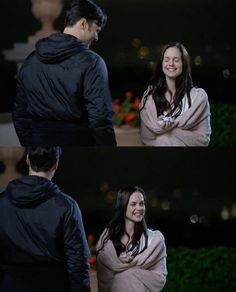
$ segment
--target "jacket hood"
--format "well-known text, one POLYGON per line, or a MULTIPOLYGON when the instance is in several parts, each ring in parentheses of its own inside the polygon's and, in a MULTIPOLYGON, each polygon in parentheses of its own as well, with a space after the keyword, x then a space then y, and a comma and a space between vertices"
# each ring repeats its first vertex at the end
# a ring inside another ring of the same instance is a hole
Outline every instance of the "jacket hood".
POLYGON ((53 183, 49 180, 45 178, 37 176, 26 176, 19 179, 14 180, 8 184, 7 188, 5 193, 8 198, 15 206, 20 207, 33 207, 42 203, 47 200, 60 191, 57 185, 53 183))
POLYGON ((82 51, 89 50, 88 46, 75 37, 71 35, 63 33, 55 33, 48 37, 44 38, 40 40, 36 43, 36 55, 39 60, 44 63, 57 63, 77 54, 82 51))

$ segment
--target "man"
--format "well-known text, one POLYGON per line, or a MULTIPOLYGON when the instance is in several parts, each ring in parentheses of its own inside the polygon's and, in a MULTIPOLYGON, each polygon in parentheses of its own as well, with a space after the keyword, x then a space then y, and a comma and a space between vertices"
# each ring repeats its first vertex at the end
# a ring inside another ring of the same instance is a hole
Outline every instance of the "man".
POLYGON ((33 147, 29 149, 27 156, 27 163, 29 167, 29 175, 12 181, 7 187, 4 193, 0 194, 0 292, 50 292, 54 291, 61 292, 81 292, 90 291, 89 274, 89 260, 90 254, 85 234, 80 210, 75 200, 60 191, 57 185, 51 182, 51 180, 57 170, 60 153, 60 147, 33 147))
POLYGON ((13 121, 21 144, 26 146, 39 145, 52 145, 103 146, 116 146, 116 141, 112 121, 113 112, 106 65, 101 57, 89 49, 92 42, 98 40, 98 34, 106 22, 106 16, 102 10, 90 0, 75 0, 67 11, 65 21, 65 28, 63 33, 57 33, 38 41, 36 45, 36 50, 27 57, 18 75, 17 92, 13 113, 13 121))

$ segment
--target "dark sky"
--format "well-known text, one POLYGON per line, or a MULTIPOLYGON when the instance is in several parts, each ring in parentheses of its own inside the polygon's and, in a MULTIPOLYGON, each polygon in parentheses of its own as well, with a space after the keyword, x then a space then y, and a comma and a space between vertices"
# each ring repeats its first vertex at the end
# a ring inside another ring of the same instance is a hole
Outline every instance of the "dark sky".
MULTIPOLYGON (((109 51, 129 46, 133 37, 140 37, 143 45, 155 44, 159 45, 172 40, 179 40, 188 46, 191 52, 200 54, 204 50, 206 45, 212 45, 216 51, 222 51, 235 49, 236 40, 232 31, 234 27, 234 22, 235 0, 229 0, 225 1, 217 0, 213 2, 210 0, 189 1, 185 0, 113 0, 100 0, 96 2, 101 5, 108 14, 108 20, 107 25, 101 35, 101 39, 97 46, 100 50, 109 55, 109 51)), ((5 37, 1 41, 1 48, 11 47, 14 42, 26 41, 28 35, 33 33, 39 26, 39 22, 35 20, 31 12, 31 0, 1 0, 0 7, 1 15, 0 19, 1 35, 5 37)), ((62 28, 62 15, 58 22, 57 26, 62 28)))
POLYGON ((76 148, 64 148, 61 160, 61 169, 57 175, 58 182, 62 181, 73 194, 73 186, 78 185, 77 190, 92 192, 99 188, 102 182, 108 182, 113 189, 117 189, 124 185, 131 184, 139 184, 147 189, 160 188, 164 190, 173 189, 176 187, 183 187, 196 186, 210 196, 210 191, 215 197, 220 197, 223 190, 227 189, 229 194, 234 195, 235 190, 233 188, 236 184, 234 168, 236 164, 236 153, 235 149, 209 148, 157 148, 136 147, 104 148, 100 149, 88 148, 76 148), (75 180, 72 185, 68 182, 75 180), (72 179, 77 177, 77 180, 72 179))

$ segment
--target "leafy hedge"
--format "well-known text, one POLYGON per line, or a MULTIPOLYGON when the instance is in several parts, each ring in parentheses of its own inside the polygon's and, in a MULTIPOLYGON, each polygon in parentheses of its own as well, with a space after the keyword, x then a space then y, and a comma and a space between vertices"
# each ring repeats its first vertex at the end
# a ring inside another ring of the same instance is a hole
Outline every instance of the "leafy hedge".
MULTIPOLYGON (((207 248, 194 249, 186 248, 167 248, 167 261, 168 273, 166 285, 162 291, 165 292, 236 292, 236 270, 235 266, 236 260, 236 248, 218 247, 209 247, 207 248)), ((1 272, 0 274, 0 281, 1 279, 1 272)))
POLYGON ((222 247, 209 247, 207 248, 194 249, 184 248, 169 248, 167 251, 167 262, 168 272, 167 281, 165 286, 163 292, 222 292, 231 292, 236 291, 236 248, 222 247))
POLYGON ((210 144, 209 146, 236 146, 236 106, 234 105, 226 104, 222 104, 218 103, 220 104, 212 104, 211 107, 211 122, 212 132, 210 144))

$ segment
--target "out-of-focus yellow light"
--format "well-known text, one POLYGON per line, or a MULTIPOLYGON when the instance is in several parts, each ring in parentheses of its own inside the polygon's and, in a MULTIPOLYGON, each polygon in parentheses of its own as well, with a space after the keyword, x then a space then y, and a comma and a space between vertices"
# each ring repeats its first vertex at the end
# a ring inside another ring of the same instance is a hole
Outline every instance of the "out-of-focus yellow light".
POLYGON ((161 204, 161 208, 165 211, 166 211, 170 209, 170 202, 168 201, 163 201, 161 204))
POLYGON ((174 198, 181 198, 182 197, 182 193, 180 189, 176 189, 172 192, 174 193, 172 194, 174 198))
POLYGON ((228 208, 224 207, 221 212, 221 219, 224 220, 228 220, 230 216, 230 214, 228 208))
POLYGON ((133 47, 135 48, 139 48, 141 46, 141 42, 140 38, 136 37, 137 38, 133 38, 131 42, 133 47))
POLYGON ((196 56, 194 59, 194 63, 197 67, 198 66, 202 65, 202 57, 200 56, 196 56))
POLYGON ((148 58, 148 57, 150 53, 150 51, 148 47, 144 46, 140 48, 138 52, 138 55, 140 59, 144 59, 148 58))
POLYGON ((150 205, 153 207, 157 207, 158 205, 158 199, 156 198, 152 198, 150 201, 150 205))
POLYGON ((152 61, 151 61, 147 64, 147 68, 153 70, 156 68, 156 62, 152 61))
POLYGON ((106 194, 105 198, 105 201, 108 203, 113 203, 115 199, 116 195, 114 191, 110 191, 106 194))
POLYGON ((232 218, 236 218, 236 204, 235 202, 232 206, 231 212, 231 216, 232 218))
POLYGON ((100 187, 100 191, 106 193, 109 189, 109 184, 107 183, 102 183, 100 187))

